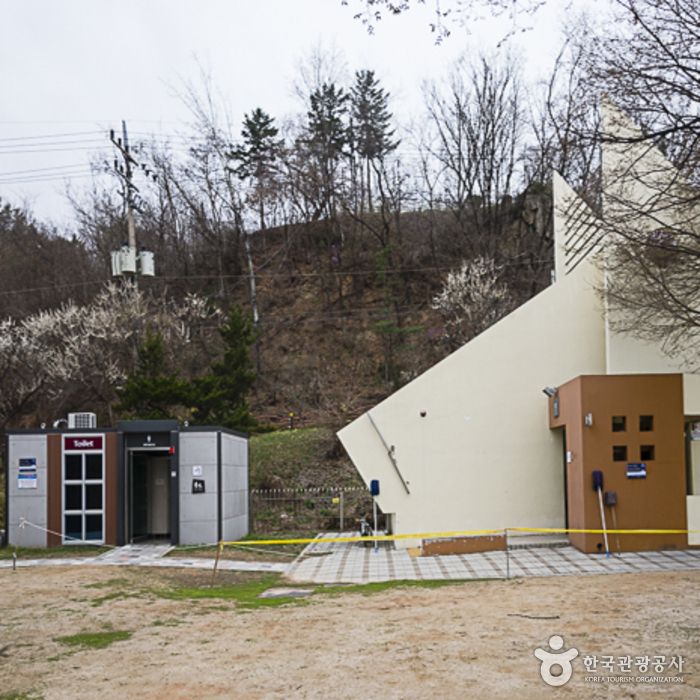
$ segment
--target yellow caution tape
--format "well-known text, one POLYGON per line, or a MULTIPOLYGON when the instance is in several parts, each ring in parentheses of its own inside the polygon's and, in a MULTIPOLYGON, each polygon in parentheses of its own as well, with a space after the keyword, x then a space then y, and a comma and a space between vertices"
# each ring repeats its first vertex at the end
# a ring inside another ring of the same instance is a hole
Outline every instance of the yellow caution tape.
POLYGON ((604 529, 569 529, 563 528, 559 529, 553 528, 508 528, 507 531, 530 532, 553 533, 575 533, 598 534, 606 533, 609 534, 679 534, 698 533, 700 530, 692 530, 670 529, 665 530, 655 529, 630 529, 624 530, 604 529))
MULTIPOLYGON (((540 528, 525 528, 520 527, 495 530, 473 530, 449 532, 425 533, 394 535, 378 535, 339 537, 287 539, 263 540, 254 540, 223 542, 224 545, 249 546, 253 545, 331 543, 338 543, 386 541, 391 541, 407 539, 442 539, 478 535, 505 535, 510 532, 565 533, 603 534, 603 529, 540 528)), ((700 533, 700 530, 657 530, 653 529, 615 530, 604 530, 608 534, 681 534, 700 533)))

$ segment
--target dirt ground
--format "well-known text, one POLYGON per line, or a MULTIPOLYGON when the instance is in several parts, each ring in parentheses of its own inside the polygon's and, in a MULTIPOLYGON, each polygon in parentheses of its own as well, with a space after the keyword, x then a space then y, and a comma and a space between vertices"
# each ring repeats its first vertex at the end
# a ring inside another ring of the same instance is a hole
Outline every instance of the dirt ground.
MULTIPOLYGON (((245 609, 233 599, 170 598, 166 595, 182 586, 207 587, 211 575, 208 571, 143 569, 116 567, 70 567, 0 570, 0 699, 16 693, 48 700, 92 698, 109 699, 252 698, 382 698, 605 698, 700 698, 700 571, 470 582, 436 588, 394 587, 381 591, 330 589, 278 607, 245 609), (582 661, 583 655, 683 656, 683 683, 619 682, 620 672, 596 674, 601 680, 613 674, 617 681, 591 682, 582 661), (544 684, 534 650, 546 646, 554 633, 563 637, 565 649, 578 648, 572 679, 559 689, 544 684), (128 630, 133 636, 102 649, 69 647, 56 639, 70 634, 128 630)), ((256 576, 224 572, 216 581, 222 586, 255 582, 256 576)))

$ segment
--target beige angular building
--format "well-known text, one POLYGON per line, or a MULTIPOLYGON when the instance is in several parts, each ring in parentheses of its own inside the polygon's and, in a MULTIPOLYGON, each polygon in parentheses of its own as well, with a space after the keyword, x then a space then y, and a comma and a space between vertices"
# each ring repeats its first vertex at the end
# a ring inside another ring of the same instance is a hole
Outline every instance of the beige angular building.
MULTIPOLYGON (((603 506, 608 525, 624 529, 700 530, 700 440, 694 441, 693 423, 700 421, 700 378, 681 360, 671 360, 657 346, 614 331, 616 317, 605 308, 599 291, 606 282, 606 229, 560 176, 553 175, 555 258, 555 283, 339 432, 341 441, 365 481, 379 480, 378 503, 396 535, 493 530, 513 527, 599 529, 601 525, 599 493, 593 488, 593 472, 602 472, 607 502, 616 504, 603 506)), ((603 143, 604 217, 635 217, 635 225, 644 231, 677 224, 679 213, 673 206, 659 206, 659 195, 680 182, 676 171, 655 148, 634 139, 639 129, 605 97, 601 108, 604 133, 631 137, 627 143, 603 143)), ((700 544, 700 533, 620 535, 622 550, 677 548, 700 544)), ((600 551, 604 545, 600 534, 570 534, 571 542, 584 551, 600 551)), ((452 542, 457 551, 470 551, 490 546, 476 537, 452 542)), ((424 537, 397 540, 398 547, 418 546, 424 537)), ((491 538, 493 548, 503 544, 491 538)))

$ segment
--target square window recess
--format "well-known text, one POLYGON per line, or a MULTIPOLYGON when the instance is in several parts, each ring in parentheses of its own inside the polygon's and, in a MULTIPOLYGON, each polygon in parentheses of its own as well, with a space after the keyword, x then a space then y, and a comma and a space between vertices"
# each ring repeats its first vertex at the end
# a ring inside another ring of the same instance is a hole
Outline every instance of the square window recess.
POLYGON ((618 462, 627 462, 627 446, 613 446, 613 461, 618 462))
POLYGON ((640 448, 640 461, 644 462, 649 461, 653 461, 655 458, 655 445, 641 445, 640 448))
POLYGON ((653 431, 654 427, 654 417, 650 415, 641 415, 639 418, 639 428, 640 432, 649 432, 653 431))
POLYGON ((626 432, 626 416, 612 416, 612 432, 626 432))

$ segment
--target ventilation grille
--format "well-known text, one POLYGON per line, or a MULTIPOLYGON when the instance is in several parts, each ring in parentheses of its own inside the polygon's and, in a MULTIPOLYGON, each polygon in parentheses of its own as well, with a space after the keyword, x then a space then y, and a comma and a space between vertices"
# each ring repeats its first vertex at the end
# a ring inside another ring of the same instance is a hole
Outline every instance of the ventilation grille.
POLYGON ((81 429, 96 428, 97 426, 96 413, 70 413, 68 416, 68 429, 81 429))

